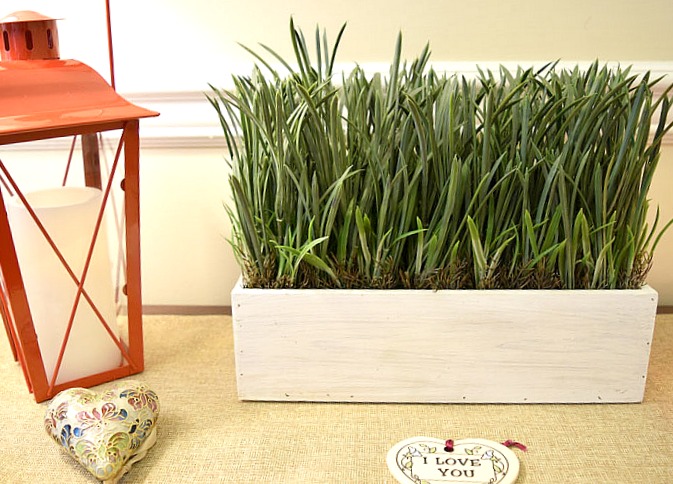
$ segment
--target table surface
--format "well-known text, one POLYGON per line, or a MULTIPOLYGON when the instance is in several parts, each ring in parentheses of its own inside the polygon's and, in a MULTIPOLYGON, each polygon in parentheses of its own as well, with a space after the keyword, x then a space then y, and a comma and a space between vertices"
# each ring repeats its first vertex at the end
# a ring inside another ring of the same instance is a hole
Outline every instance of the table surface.
MULTIPOLYGON (((553 405, 338 404, 242 402, 237 399, 230 316, 145 316, 146 371, 134 378, 148 383, 158 394, 161 401, 157 443, 144 460, 135 465, 121 483, 202 483, 224 482, 297 483, 395 483, 386 466, 386 453, 395 443, 418 434, 442 439, 483 438, 500 442, 509 439, 524 443, 529 451, 514 450, 522 465, 518 483, 671 483, 673 469, 668 461, 673 452, 673 315, 660 315, 657 319, 645 397, 643 404, 553 405)), ((0 343, 0 419, 4 423, 0 435, 0 482, 25 483, 93 483, 98 482, 47 437, 42 421, 47 404, 36 404, 28 392, 20 368, 5 343, 0 343)))

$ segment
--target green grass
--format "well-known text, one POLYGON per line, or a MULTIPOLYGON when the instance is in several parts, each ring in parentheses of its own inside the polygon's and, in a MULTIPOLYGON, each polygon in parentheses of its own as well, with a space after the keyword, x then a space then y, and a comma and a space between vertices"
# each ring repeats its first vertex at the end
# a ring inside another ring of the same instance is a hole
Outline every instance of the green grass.
POLYGON ((667 123, 670 87, 655 100, 651 87, 660 80, 630 74, 628 68, 609 68, 594 62, 588 69, 560 69, 553 63, 540 70, 482 72, 474 79, 438 74, 430 66, 427 46, 410 65, 400 59, 401 36, 388 75, 367 76, 360 67, 338 77, 333 74, 335 55, 343 29, 330 49, 326 36, 316 30, 313 60, 305 36, 290 23, 295 68, 264 45, 267 58, 252 51, 259 64, 249 76, 234 76, 235 90, 212 89, 209 99, 219 116, 231 158, 232 205, 227 207, 233 224, 232 245, 249 287, 430 288, 636 288, 643 285, 662 231, 647 226, 648 191, 658 162, 661 140, 673 123, 667 123), (272 68, 279 63, 287 72, 282 74, 272 68), (650 124, 658 125, 651 138, 650 124))

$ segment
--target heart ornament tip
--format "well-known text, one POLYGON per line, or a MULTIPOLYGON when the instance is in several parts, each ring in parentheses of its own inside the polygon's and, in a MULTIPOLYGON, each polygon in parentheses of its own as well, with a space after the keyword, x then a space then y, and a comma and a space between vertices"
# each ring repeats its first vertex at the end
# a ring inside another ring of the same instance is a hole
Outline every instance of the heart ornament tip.
POLYGON ((74 388, 62 391, 51 400, 45 415, 44 424, 47 432, 54 441, 61 446, 96 478, 106 484, 116 484, 135 462, 143 458, 156 441, 156 424, 160 411, 159 400, 155 392, 143 383, 131 379, 117 383, 100 393, 82 388, 74 388))
POLYGON ((510 449, 499 443, 484 439, 466 439, 453 441, 453 448, 446 448, 446 441, 428 437, 413 437, 397 443, 387 453, 387 464, 392 474, 400 484, 445 484, 449 483, 474 484, 480 483, 497 484, 511 484, 515 482, 519 473, 520 465, 517 457, 510 449))

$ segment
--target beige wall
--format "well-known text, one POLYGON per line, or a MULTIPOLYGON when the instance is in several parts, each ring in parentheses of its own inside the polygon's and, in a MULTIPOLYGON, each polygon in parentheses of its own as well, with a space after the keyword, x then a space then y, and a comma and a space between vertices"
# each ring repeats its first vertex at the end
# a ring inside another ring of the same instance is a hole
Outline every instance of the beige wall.
MULTIPOLYGON (((659 305, 673 305, 673 227, 671 227, 662 238, 656 251, 653 266, 647 281, 659 292, 659 305)), ((665 222, 673 218, 673 190, 671 190, 671 182, 673 178, 673 144, 668 144, 664 148, 650 192, 652 207, 651 212, 658 205, 660 209, 661 219, 665 222)))
MULTIPOLYGON (((673 2, 669 0, 351 0, 336 2, 309 0, 258 0, 234 1, 212 0, 119 0, 111 2, 119 89, 126 92, 191 89, 204 90, 208 83, 226 83, 229 74, 245 67, 250 58, 236 43, 254 46, 259 42, 272 46, 285 56, 290 57, 288 21, 292 15, 311 41, 316 23, 326 28, 333 39, 343 22, 349 23, 338 58, 343 62, 378 62, 391 60, 397 32, 403 32, 406 56, 411 57, 430 41, 435 61, 541 61, 561 59, 571 61, 600 59, 606 61, 673 61, 673 2)), ((80 60, 107 74, 104 1, 1 0, 0 15, 22 9, 38 10, 63 19, 59 24, 63 56, 80 60)))
MULTIPOLYGON (((341 62, 384 63, 391 58, 397 32, 403 32, 406 57, 412 57, 429 40, 435 62, 462 67, 478 62, 537 62, 559 59, 569 62, 600 60, 635 64, 673 75, 673 2, 669 0, 561 0, 475 0, 471 1, 393 0, 318 2, 311 0, 258 0, 233 2, 213 0, 121 0, 112 2, 118 90, 133 97, 135 93, 159 93, 161 117, 155 121, 143 121, 141 133, 147 141, 142 149, 142 240, 144 303, 156 305, 229 305, 229 291, 239 273, 226 240, 229 228, 222 205, 228 198, 224 149, 208 137, 218 132, 215 118, 200 95, 182 103, 182 93, 207 90, 207 82, 226 86, 231 73, 247 73, 250 59, 236 42, 253 46, 258 42, 267 43, 289 57, 288 20, 291 14, 311 39, 316 22, 327 28, 332 39, 343 22, 349 22, 339 55, 341 62)), ((103 1, 2 0, 0 16, 15 10, 32 9, 66 19, 59 23, 62 57, 80 59, 107 76, 103 1)), ((66 155, 61 149, 16 152, 10 147, 0 147, 0 156, 29 183, 39 186, 57 174, 49 173, 66 155), (45 165, 35 170, 34 163, 45 165)), ((649 281, 660 293, 660 303, 673 306, 673 231, 662 240, 649 281)), ((661 206, 663 219, 673 218, 673 193, 669 188, 673 173, 673 144, 666 144, 651 194, 652 202, 661 206)), ((152 95, 136 97, 151 103, 152 95)))

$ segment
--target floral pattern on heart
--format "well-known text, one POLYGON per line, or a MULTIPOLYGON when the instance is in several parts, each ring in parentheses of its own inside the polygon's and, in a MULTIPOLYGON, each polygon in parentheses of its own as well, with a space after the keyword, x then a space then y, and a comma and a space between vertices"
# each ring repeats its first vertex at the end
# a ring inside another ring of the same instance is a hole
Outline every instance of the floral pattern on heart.
POLYGON ((156 424, 160 410, 159 399, 155 392, 143 383, 131 380, 120 382, 100 393, 81 388, 75 388, 63 391, 54 397, 47 410, 44 421, 46 431, 56 443, 61 446, 96 478, 106 482, 115 482, 129 469, 131 464, 143 457, 156 440, 156 424))

